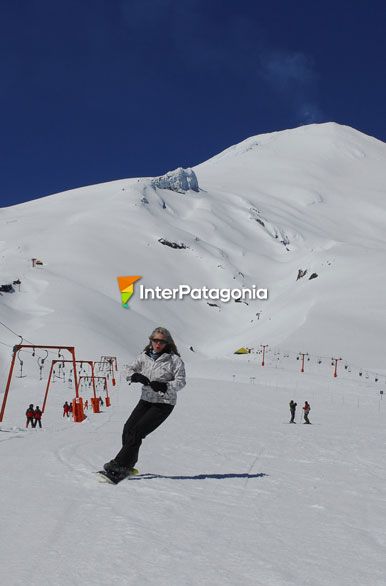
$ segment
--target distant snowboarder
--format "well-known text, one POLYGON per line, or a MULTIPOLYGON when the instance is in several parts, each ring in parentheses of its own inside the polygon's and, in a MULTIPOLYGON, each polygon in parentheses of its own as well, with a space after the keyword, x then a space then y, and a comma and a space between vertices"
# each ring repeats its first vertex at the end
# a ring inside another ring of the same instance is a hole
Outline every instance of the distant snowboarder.
POLYGON ((306 400, 303 408, 304 414, 304 422, 305 424, 309 424, 311 423, 309 420, 308 416, 311 409, 310 405, 306 400))
POLYGON ((31 423, 31 427, 34 427, 33 422, 34 424, 34 407, 31 403, 26 411, 26 427, 27 429, 30 423, 31 423))
POLYGON ((70 406, 67 401, 66 401, 64 405, 63 406, 63 417, 67 416, 68 418, 69 416, 70 410, 70 406))
POLYGON ((297 403, 292 400, 291 400, 289 404, 290 411, 291 415, 291 418, 290 423, 296 423, 295 420, 296 411, 297 403))

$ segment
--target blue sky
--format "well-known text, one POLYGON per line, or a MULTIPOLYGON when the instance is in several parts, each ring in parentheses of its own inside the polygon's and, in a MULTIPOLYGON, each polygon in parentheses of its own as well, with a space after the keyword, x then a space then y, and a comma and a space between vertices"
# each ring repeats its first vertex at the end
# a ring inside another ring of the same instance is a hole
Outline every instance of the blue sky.
POLYGON ((0 149, 0 205, 5 206, 76 187, 127 177, 159 175, 178 166, 192 166, 250 136, 314 122, 337 121, 386 141, 386 3, 379 0, 270 1, 248 0, 6 0, 0 0, 0 92, 1 114, 0 149))

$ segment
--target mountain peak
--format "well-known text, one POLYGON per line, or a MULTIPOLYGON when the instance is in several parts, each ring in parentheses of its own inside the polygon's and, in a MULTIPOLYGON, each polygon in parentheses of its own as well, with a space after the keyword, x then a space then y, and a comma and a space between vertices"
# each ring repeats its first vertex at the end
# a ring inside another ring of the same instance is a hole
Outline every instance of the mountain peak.
POLYGON ((255 135, 229 147, 196 167, 201 168, 253 152, 260 153, 264 150, 272 151, 273 148, 278 155, 291 156, 291 152, 296 156, 302 153, 305 158, 309 155, 324 156, 336 149, 344 151, 350 151, 358 158, 362 158, 369 153, 370 157, 375 146, 377 153, 380 146, 386 147, 385 143, 363 133, 349 126, 339 124, 335 122, 324 122, 326 123, 304 125, 290 129, 255 135))

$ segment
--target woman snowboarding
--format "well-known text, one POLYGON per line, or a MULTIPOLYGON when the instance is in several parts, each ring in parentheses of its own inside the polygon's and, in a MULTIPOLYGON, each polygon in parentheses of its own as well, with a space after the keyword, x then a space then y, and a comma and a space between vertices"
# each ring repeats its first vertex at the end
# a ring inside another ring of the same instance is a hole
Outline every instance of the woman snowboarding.
POLYGON ((137 462, 139 449, 144 438, 158 427, 172 412, 176 403, 177 392, 185 386, 185 367, 170 332, 162 327, 157 327, 149 338, 149 342, 142 353, 136 358, 128 370, 127 379, 131 383, 142 383, 142 392, 140 400, 129 417, 124 427, 122 437, 122 448, 114 459, 104 465, 105 475, 111 480, 116 483, 129 475, 137 462))

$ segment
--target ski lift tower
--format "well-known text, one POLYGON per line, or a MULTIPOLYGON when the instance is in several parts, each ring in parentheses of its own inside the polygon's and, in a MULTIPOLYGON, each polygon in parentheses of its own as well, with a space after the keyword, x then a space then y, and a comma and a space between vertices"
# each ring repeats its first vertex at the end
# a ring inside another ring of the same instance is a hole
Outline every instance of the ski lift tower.
POLYGON ((75 347, 71 346, 61 346, 20 344, 13 347, 13 354, 3 399, 0 415, 0 422, 3 421, 4 414, 11 383, 17 353, 23 348, 29 348, 35 350, 39 348, 47 350, 66 350, 71 354, 73 366, 74 377, 75 395, 76 395, 73 401, 74 422, 82 422, 85 418, 83 408, 83 402, 81 397, 79 397, 79 384, 76 369, 75 347))

